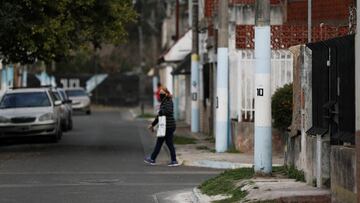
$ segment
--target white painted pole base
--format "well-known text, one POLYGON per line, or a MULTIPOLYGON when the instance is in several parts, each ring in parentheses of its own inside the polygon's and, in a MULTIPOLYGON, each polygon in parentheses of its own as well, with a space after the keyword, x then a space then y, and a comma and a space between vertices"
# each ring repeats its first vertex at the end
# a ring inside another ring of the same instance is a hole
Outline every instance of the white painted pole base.
POLYGON ((229 70, 228 65, 228 48, 218 48, 218 56, 217 79, 217 95, 215 103, 216 107, 216 152, 220 153, 222 152, 226 152, 228 148, 229 125, 229 121, 228 88, 228 74, 229 70))
POLYGON ((199 99, 199 56, 196 54, 192 54, 191 71, 191 120, 191 132, 196 133, 200 132, 200 115, 199 104, 200 106, 199 99))
POLYGON ((255 57, 256 61, 255 84, 255 114, 254 149, 254 156, 255 172, 259 173, 270 174, 272 171, 272 136, 271 113, 271 58, 270 35, 270 26, 259 26, 255 28, 255 57))

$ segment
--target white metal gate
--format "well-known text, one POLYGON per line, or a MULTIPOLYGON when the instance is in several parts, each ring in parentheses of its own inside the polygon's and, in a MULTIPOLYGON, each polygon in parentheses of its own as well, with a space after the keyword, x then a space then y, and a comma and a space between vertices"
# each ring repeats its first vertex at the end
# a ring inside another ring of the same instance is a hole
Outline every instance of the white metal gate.
MULTIPOLYGON (((237 53, 237 86, 237 110, 238 120, 240 121, 244 120, 249 121, 253 121, 254 110, 254 97, 255 89, 254 85, 255 79, 255 61, 254 50, 238 50, 237 53)), ((293 57, 291 52, 287 50, 272 50, 271 69, 271 92, 273 95, 276 90, 284 85, 293 82, 293 57)))

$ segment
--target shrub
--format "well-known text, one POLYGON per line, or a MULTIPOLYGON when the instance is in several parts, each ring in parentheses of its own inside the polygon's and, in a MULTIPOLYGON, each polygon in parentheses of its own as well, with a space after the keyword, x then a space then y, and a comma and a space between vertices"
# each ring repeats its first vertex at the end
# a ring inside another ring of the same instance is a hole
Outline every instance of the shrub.
POLYGON ((272 97, 272 110, 273 126, 278 129, 283 131, 287 129, 291 124, 292 120, 293 96, 293 85, 291 84, 286 84, 281 88, 277 89, 275 93, 272 97))

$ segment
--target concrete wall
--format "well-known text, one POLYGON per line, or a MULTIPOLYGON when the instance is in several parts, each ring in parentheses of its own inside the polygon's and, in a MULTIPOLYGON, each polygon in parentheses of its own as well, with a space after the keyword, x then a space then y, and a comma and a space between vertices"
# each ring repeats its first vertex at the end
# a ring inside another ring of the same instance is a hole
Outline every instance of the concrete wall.
MULTIPOLYGON (((254 151, 254 123, 252 122, 241 122, 236 125, 231 125, 233 126, 237 126, 237 133, 235 128, 232 131, 232 136, 234 140, 234 144, 236 149, 243 153, 253 153, 254 151)), ((279 155, 283 155, 284 154, 285 144, 286 134, 283 133, 273 128, 272 133, 272 144, 273 154, 279 155)), ((232 123, 236 122, 238 121, 232 121, 234 122, 232 123)))
POLYGON ((330 138, 327 134, 318 141, 316 137, 305 134, 312 126, 312 51, 304 46, 290 48, 294 54, 294 100, 293 119, 290 136, 287 141, 286 154, 286 164, 293 165, 298 169, 304 171, 306 182, 311 185, 316 185, 317 176, 319 181, 320 187, 330 187, 330 138), (320 160, 319 161, 317 151, 319 145, 321 148, 320 160))
POLYGON ((356 156, 355 149, 341 146, 331 146, 331 182, 332 202, 337 203, 357 203, 356 186, 356 156))

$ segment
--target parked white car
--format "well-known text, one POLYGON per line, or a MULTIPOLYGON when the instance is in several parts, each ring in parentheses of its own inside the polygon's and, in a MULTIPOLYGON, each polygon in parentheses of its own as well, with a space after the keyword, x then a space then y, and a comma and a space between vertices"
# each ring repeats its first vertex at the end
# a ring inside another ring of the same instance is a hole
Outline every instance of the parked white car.
POLYGON ((36 136, 47 136, 51 137, 52 141, 56 142, 61 139, 62 135, 60 112, 61 101, 57 101, 53 93, 50 89, 42 88, 22 88, 18 89, 8 90, 3 96, 0 102, 0 138, 13 137, 36 136))
POLYGON ((91 115, 91 107, 90 109, 91 102, 90 98, 86 91, 82 88, 72 88, 70 89, 66 89, 65 91, 71 101, 72 99, 72 107, 74 111, 80 111, 84 112, 89 115, 90 113, 91 115))
POLYGON ((62 103, 60 107, 61 123, 63 131, 65 131, 72 130, 73 128, 72 111, 72 102, 68 97, 64 89, 63 89, 58 88, 54 90, 54 93, 56 97, 56 99, 61 101, 62 103))

